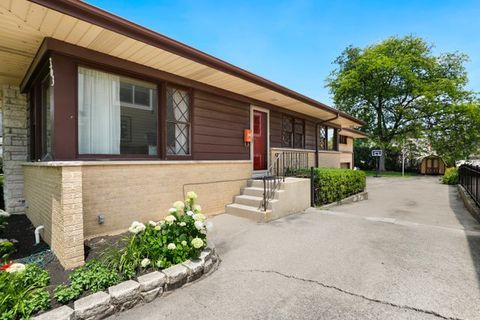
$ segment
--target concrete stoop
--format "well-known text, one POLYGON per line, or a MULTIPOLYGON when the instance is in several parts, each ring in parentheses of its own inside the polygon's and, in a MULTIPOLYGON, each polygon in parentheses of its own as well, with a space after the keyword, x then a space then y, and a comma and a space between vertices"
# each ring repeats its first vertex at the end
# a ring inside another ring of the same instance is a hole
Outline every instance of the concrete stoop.
POLYGON ((264 188, 262 180, 249 180, 246 188, 241 189, 241 195, 236 196, 233 203, 226 206, 226 213, 250 219, 259 222, 266 222, 280 218, 293 213, 300 212, 310 207, 310 180, 299 178, 285 178, 285 181, 281 183, 280 187, 274 192, 274 198, 268 202, 267 210, 264 211, 262 207, 264 188))

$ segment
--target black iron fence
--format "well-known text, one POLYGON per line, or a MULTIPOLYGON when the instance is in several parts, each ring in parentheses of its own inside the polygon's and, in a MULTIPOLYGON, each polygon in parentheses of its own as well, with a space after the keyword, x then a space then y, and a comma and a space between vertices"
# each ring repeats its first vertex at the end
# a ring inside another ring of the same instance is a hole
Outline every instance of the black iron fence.
POLYGON ((459 182, 480 208, 480 192, 479 188, 480 182, 480 167, 466 164, 460 166, 458 170, 459 172, 459 182))

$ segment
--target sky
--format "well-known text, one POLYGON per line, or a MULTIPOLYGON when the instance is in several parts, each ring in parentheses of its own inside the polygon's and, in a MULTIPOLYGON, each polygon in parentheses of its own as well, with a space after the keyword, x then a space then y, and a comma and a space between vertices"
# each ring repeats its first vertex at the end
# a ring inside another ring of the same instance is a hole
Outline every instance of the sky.
POLYGON ((87 0, 87 2, 200 50, 315 99, 328 104, 332 103, 331 96, 325 85, 325 79, 335 67, 333 60, 349 45, 364 47, 378 42, 390 36, 414 35, 422 37, 434 45, 434 53, 459 52, 467 54, 470 59, 466 65, 470 81, 468 86, 470 90, 480 92, 480 0, 409 0, 395 1, 351 0, 283 1, 279 0, 251 1, 209 1, 205 0, 175 1, 149 0, 122 1, 116 0, 87 0))

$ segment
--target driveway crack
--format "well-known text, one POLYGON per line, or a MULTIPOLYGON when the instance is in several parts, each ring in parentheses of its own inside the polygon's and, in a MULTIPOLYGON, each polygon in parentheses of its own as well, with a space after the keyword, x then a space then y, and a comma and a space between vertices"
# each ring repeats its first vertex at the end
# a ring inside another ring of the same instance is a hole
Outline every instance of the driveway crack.
POLYGON ((373 298, 367 297, 367 296, 349 291, 333 285, 323 283, 319 281, 299 277, 292 275, 282 273, 278 271, 272 270, 266 270, 252 269, 250 270, 236 270, 239 272, 264 273, 276 274, 285 278, 292 279, 304 282, 311 283, 318 285, 325 288, 332 289, 341 293, 356 297, 372 302, 378 303, 392 307, 400 309, 408 310, 426 314, 435 316, 442 319, 449 320, 464 320, 456 317, 451 317, 445 316, 437 312, 431 310, 427 310, 411 306, 398 304, 373 298))

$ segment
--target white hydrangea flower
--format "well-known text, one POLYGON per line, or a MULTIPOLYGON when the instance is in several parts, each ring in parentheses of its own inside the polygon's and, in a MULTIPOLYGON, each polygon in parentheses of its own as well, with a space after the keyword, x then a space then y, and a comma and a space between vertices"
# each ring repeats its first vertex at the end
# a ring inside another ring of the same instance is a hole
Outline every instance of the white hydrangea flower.
POLYGON ((157 226, 157 222, 149 220, 151 221, 147 222, 153 227, 157 226))
POLYGON ((169 214, 176 213, 177 209, 175 208, 171 208, 168 210, 169 214))
POLYGON ((24 271, 26 268, 26 266, 24 264, 20 263, 13 263, 13 264, 9 266, 6 270, 7 272, 12 273, 24 271))
POLYGON ((165 224, 165 220, 162 220, 158 222, 158 225, 163 226, 165 224))
POLYGON ((209 221, 205 223, 206 230, 210 232, 211 231, 213 230, 213 223, 209 221))
POLYGON ((200 248, 204 245, 204 241, 202 239, 198 238, 193 238, 195 239, 192 239, 191 243, 194 248, 198 249, 200 248))
POLYGON ((148 258, 144 258, 141 262, 141 264, 140 262, 142 268, 145 268, 150 265, 151 261, 148 258))
POLYGON ((143 223, 136 221, 134 221, 130 227, 128 231, 134 234, 137 234, 144 231, 145 229, 145 225, 143 223))
POLYGON ((9 217, 10 215, 9 213, 1 209, 0 210, 0 217, 9 217))
POLYGON ((157 231, 160 231, 161 229, 161 225, 158 225, 153 228, 157 231))
POLYGON ((187 241, 184 240, 181 242, 182 246, 187 246, 187 241))
POLYGON ((194 214, 195 213, 191 211, 187 211, 186 214, 189 216, 193 216, 194 214))
POLYGON ((173 205, 174 208, 178 211, 183 212, 183 211, 185 207, 185 206, 184 202, 180 201, 176 201, 173 205))
POLYGON ((167 249, 171 250, 175 250, 176 249, 176 245, 173 243, 169 243, 167 247, 167 249))
POLYGON ((197 194, 195 192, 191 191, 187 193, 187 199, 194 200, 198 198, 197 194))
POLYGON ((199 231, 200 233, 206 235, 207 234, 207 230, 203 229, 199 231))
POLYGON ((176 217, 172 215, 169 215, 165 217, 165 221, 169 224, 172 224, 175 220, 176 222, 176 217))
POLYGON ((193 206, 193 211, 197 213, 200 213, 202 209, 200 205, 197 204, 193 206))
POLYGON ((192 216, 195 221, 204 221, 206 219, 205 215, 204 215, 201 213, 197 213, 192 216))
POLYGON ((197 230, 202 230, 204 229, 204 225, 202 221, 195 221, 194 225, 197 230))
POLYGON ((178 224, 182 227, 186 226, 186 223, 185 222, 181 222, 178 224))

